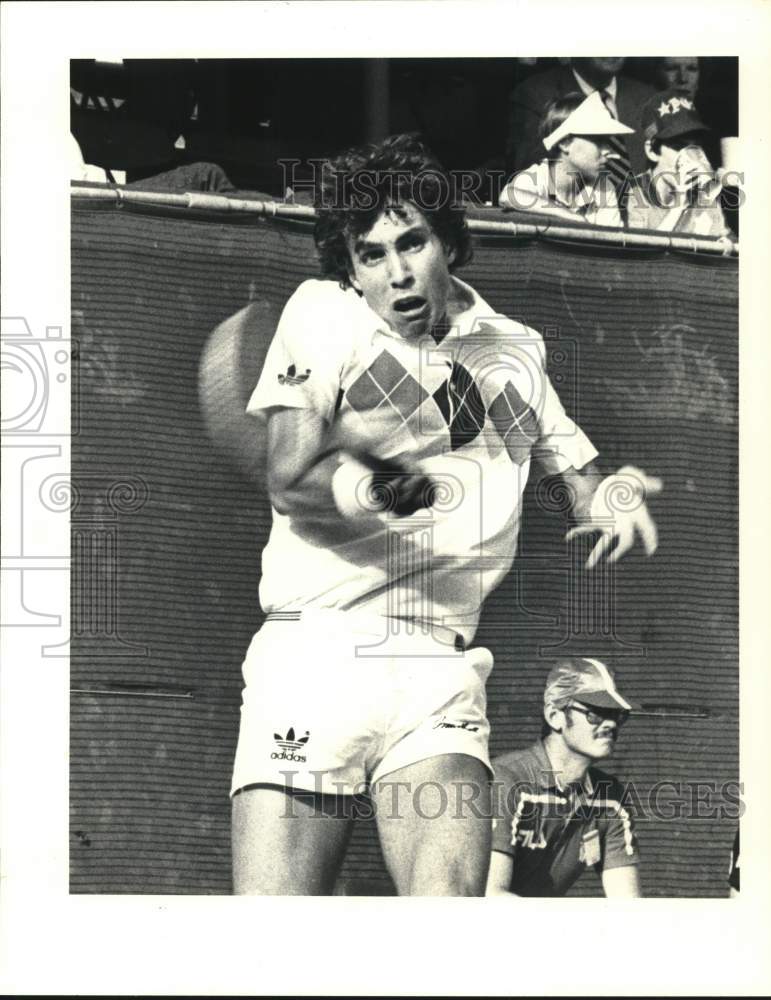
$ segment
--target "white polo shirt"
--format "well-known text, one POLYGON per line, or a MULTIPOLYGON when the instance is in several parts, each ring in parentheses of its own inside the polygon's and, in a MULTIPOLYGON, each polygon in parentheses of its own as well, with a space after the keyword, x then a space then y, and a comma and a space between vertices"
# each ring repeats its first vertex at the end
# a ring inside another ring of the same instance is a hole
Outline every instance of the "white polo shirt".
POLYGON ((362 530, 360 522, 344 519, 335 508, 316 511, 311 515, 273 513, 272 531, 263 553, 260 598, 265 612, 327 608, 401 617, 452 628, 472 641, 483 601, 509 570, 515 554, 521 501, 534 451, 553 473, 583 466, 598 454, 587 438, 565 413, 544 370, 544 341, 536 331, 499 315, 468 286, 454 277, 455 291, 470 304, 439 343, 431 334, 408 340, 395 333, 353 289, 342 290, 335 281, 306 280, 288 300, 247 411, 265 416, 277 406, 313 410, 377 457, 396 459, 429 475, 439 487, 434 505, 401 519, 387 514, 362 530))

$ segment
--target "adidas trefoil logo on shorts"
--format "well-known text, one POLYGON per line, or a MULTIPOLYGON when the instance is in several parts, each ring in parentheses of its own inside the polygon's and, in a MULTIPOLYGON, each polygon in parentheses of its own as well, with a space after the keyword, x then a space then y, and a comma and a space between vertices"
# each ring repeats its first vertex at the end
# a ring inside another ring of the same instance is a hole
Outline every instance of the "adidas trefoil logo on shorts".
POLYGON ((278 733, 274 733, 274 741, 281 749, 280 753, 274 751, 271 755, 271 759, 276 760, 284 760, 301 763, 306 763, 306 757, 296 753, 301 750, 309 740, 310 736, 308 730, 303 737, 296 738, 294 728, 290 727, 287 731, 286 736, 282 736, 278 733))
POLYGON ((304 383, 309 377, 311 370, 307 368, 304 374, 300 375, 296 374, 296 366, 292 363, 288 368, 286 375, 282 373, 277 376, 278 382, 282 385, 288 385, 295 386, 304 383))

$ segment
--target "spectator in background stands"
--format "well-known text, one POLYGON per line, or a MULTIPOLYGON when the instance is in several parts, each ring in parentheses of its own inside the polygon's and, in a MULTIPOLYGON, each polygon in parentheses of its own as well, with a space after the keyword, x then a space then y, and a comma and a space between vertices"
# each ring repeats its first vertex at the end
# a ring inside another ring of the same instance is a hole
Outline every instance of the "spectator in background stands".
POLYGON ((232 193, 236 190, 222 168, 215 164, 207 163, 185 164, 167 171, 126 184, 125 171, 105 169, 85 162, 80 146, 76 138, 70 133, 70 179, 77 183, 86 182, 109 183, 138 190, 176 193, 201 192, 232 193))
POLYGON ((106 172, 103 168, 85 162, 80 145, 74 135, 70 132, 69 143, 70 171, 70 180, 77 182, 89 182, 106 183, 108 179, 106 172))
POLYGON ((660 90, 676 90, 695 101, 699 85, 700 73, 699 58, 694 56, 690 57, 662 57, 657 67, 657 82, 660 90))
MULTIPOLYGON (((735 146, 738 133, 738 59, 731 57, 670 56, 636 60, 640 78, 650 82, 657 91, 676 91, 694 101, 703 120, 710 130, 704 139, 704 148, 711 163, 731 169, 741 169, 733 159, 727 159, 723 144, 727 140, 735 146)), ((728 149, 729 158, 734 151, 728 149)))
POLYGON ((542 151, 538 129, 547 105, 555 99, 576 91, 588 96, 598 90, 610 114, 615 118, 628 124, 635 131, 626 136, 622 150, 627 162, 622 159, 614 164, 621 176, 629 167, 634 174, 644 170, 647 164, 642 141, 638 133, 642 106, 654 91, 649 85, 620 74, 626 58, 620 57, 573 58, 568 65, 560 65, 544 72, 534 74, 515 87, 510 96, 509 120, 506 147, 507 171, 521 170, 540 157, 542 151))
POLYGON ((236 190, 223 168, 216 163, 196 162, 181 165, 169 170, 129 183, 127 187, 148 191, 164 191, 172 193, 194 192, 231 193, 236 190))
POLYGON ((643 130, 646 154, 651 163, 650 169, 635 178, 627 194, 627 214, 629 227, 700 236, 730 236, 731 232, 725 221, 719 198, 722 187, 722 173, 714 171, 702 147, 702 139, 708 130, 701 119, 693 101, 676 90, 657 93, 647 102, 643 111, 643 130))
POLYGON ((604 892, 607 897, 639 897, 638 856, 631 818, 623 804, 623 792, 617 780, 593 767, 596 761, 609 757, 632 707, 619 693, 610 670, 597 659, 576 658, 559 661, 548 675, 544 696, 544 738, 533 746, 498 757, 493 762, 497 797, 487 895, 563 896, 587 867, 600 873, 604 892))
POLYGON ((596 92, 587 97, 576 91, 552 102, 548 107, 540 125, 540 135, 548 157, 513 176, 505 187, 500 198, 501 207, 535 212, 568 221, 620 227, 622 222, 615 189, 605 169, 615 154, 611 137, 630 134, 632 129, 613 118, 596 92))

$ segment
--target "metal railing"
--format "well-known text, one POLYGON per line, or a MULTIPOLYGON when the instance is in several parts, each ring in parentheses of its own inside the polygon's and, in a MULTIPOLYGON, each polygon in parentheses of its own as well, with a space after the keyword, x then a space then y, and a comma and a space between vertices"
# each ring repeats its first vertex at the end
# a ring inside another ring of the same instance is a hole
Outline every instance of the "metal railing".
MULTIPOLYGON (((726 237, 720 238, 697 237, 673 233, 657 233, 639 230, 601 228, 587 225, 562 225, 547 221, 528 222, 508 220, 503 212, 495 212, 501 218, 491 219, 472 217, 468 219, 469 230, 474 234, 516 237, 545 237, 587 244, 599 244, 622 247, 686 251, 732 257, 739 256, 739 242, 726 237)), ((82 186, 74 182, 71 189, 73 200, 112 203, 117 207, 129 205, 186 209, 217 214, 243 214, 255 216, 311 221, 317 216, 312 206, 274 201, 234 197, 202 192, 175 193, 142 191, 133 188, 82 186)))

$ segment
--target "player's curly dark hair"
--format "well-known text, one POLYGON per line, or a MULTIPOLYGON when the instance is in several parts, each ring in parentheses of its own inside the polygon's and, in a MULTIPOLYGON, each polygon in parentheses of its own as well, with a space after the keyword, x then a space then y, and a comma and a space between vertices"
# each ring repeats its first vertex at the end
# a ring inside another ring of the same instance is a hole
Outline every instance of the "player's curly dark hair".
POLYGON ((321 188, 316 199, 317 220, 314 234, 323 274, 339 281, 342 287, 350 285, 349 274, 350 262, 347 241, 370 230, 385 209, 393 209, 398 214, 404 203, 410 203, 421 211, 440 240, 454 255, 450 270, 462 266, 471 259, 471 242, 463 208, 455 202, 451 178, 436 160, 421 139, 416 134, 401 134, 390 137, 379 144, 350 149, 324 165, 321 188))

